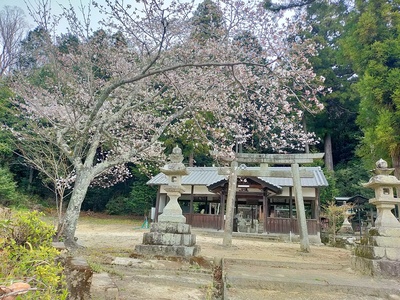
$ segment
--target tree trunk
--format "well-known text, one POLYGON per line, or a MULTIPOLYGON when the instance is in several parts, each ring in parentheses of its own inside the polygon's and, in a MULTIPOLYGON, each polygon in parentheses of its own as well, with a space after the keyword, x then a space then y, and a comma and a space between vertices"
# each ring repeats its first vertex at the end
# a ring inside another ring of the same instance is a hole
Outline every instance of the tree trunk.
MULTIPOLYGON (((400 149, 396 151, 391 155, 392 160, 392 164, 394 169, 394 175, 398 180, 400 177, 400 149)), ((399 198, 400 198, 400 188, 397 187, 395 190, 396 190, 396 197, 399 198)), ((397 203, 397 209, 399 212, 400 207, 397 203)), ((396 217, 398 217, 397 215, 396 217)))
MULTIPOLYGON (((302 121, 303 129, 305 133, 308 133, 307 128, 307 124, 305 116, 303 116, 302 121)), ((305 153, 309 153, 309 146, 308 142, 306 142, 305 147, 305 153)))
POLYGON ((30 191, 31 191, 32 187, 34 173, 34 169, 31 167, 29 167, 29 174, 28 185, 27 190, 30 191))
POLYGON ((189 155, 189 167, 193 167, 194 165, 194 154, 192 150, 189 155))
POLYGON ((325 166, 327 169, 328 170, 333 171, 333 164, 332 145, 332 141, 331 136, 328 132, 327 134, 325 134, 324 142, 325 160, 325 166))
POLYGON ((396 170, 394 170, 394 174, 399 180, 400 176, 400 153, 397 153, 397 150, 396 153, 392 154, 391 156, 393 168, 396 170))
POLYGON ((64 230, 64 211, 63 207, 64 203, 63 198, 64 200, 64 196, 65 188, 58 189, 60 190, 55 189, 56 204, 57 210, 57 228, 55 240, 58 241, 62 237, 64 230))
POLYGON ((67 247, 76 247, 77 245, 75 238, 75 233, 80 212, 82 204, 84 200, 89 186, 91 181, 89 172, 80 171, 77 175, 72 195, 65 214, 64 219, 64 231, 62 235, 64 238, 64 242, 67 247))

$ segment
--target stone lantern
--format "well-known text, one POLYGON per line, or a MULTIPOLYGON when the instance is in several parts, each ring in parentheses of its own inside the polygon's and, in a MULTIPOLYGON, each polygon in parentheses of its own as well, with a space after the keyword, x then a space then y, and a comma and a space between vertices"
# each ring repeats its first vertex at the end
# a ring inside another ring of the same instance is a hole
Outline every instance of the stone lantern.
POLYGON ((169 162, 160 170, 168 177, 168 183, 164 188, 169 198, 169 201, 163 210, 163 212, 158 218, 158 223, 151 223, 150 231, 143 234, 143 244, 135 246, 135 251, 139 254, 147 256, 166 256, 164 257, 179 256, 188 257, 197 255, 200 251, 200 246, 196 245, 196 236, 191 233, 191 228, 189 224, 185 224, 186 220, 182 213, 178 200, 184 190, 181 184, 182 180, 182 176, 187 175, 188 171, 182 162, 183 158, 182 151, 177 145, 173 150, 169 157, 169 162))
POLYGON ((188 171, 182 162, 184 157, 183 157, 181 149, 177 145, 173 150, 172 154, 169 157, 170 162, 160 169, 168 178, 168 185, 164 188, 169 198, 169 201, 165 207, 164 206, 163 213, 158 217, 159 222, 163 222, 186 223, 186 218, 182 214, 182 210, 178 202, 178 199, 184 191, 184 189, 181 184, 182 176, 187 175, 188 171))
POLYGON ((400 182, 395 176, 390 175, 395 169, 387 167, 387 162, 382 159, 376 162, 376 168, 374 171, 375 175, 364 186, 375 190, 375 198, 370 199, 369 202, 377 207, 377 218, 375 222, 375 229, 377 229, 379 233, 394 236, 400 236, 400 223, 393 214, 391 210, 395 208, 395 205, 399 202, 399 198, 394 198, 394 188, 400 187, 400 182))
POLYGON ((394 169, 387 167, 387 162, 381 159, 376 164, 375 175, 364 186, 375 190, 375 198, 370 199, 369 202, 377 207, 377 218, 375 222, 375 226, 368 231, 368 235, 362 239, 358 245, 354 248, 354 254, 351 260, 352 268, 365 274, 377 276, 390 277, 398 278, 400 271, 400 224, 391 211, 399 201, 399 198, 395 198, 393 192, 394 188, 400 187, 400 182, 395 176, 390 175, 394 169))

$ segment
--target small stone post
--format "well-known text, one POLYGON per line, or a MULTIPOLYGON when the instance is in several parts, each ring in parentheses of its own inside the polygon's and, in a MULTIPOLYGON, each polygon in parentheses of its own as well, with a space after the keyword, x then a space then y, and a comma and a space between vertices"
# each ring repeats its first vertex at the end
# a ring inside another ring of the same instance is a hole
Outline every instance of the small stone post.
POLYGON ((370 229, 366 238, 362 239, 360 244, 356 246, 352 260, 352 268, 363 273, 387 277, 399 277, 400 271, 400 224, 391 211, 399 201, 399 198, 394 198, 393 189, 400 187, 400 182, 395 176, 390 175, 394 169, 387 167, 387 162, 381 159, 376 164, 375 175, 364 186, 375 190, 375 198, 370 199, 369 202, 375 205, 377 209, 377 216, 374 227, 370 229))
POLYGON ((350 212, 347 208, 346 212, 344 212, 344 220, 342 225, 339 231, 340 234, 345 235, 353 235, 354 233, 354 231, 349 220, 349 217, 353 215, 355 213, 350 212))
POLYGON ((160 170, 168 177, 168 185, 164 188, 169 198, 169 201, 163 210, 163 212, 158 218, 158 223, 152 223, 149 233, 144 233, 142 245, 136 245, 135 251, 141 254, 153 256, 155 255, 168 256, 182 256, 186 257, 198 255, 200 247, 196 245, 196 236, 191 233, 191 229, 189 224, 185 224, 186 220, 182 213, 178 200, 184 190, 181 184, 182 180, 182 176, 187 175, 188 171, 182 162, 183 158, 182 151, 177 145, 169 157, 169 162, 160 170))

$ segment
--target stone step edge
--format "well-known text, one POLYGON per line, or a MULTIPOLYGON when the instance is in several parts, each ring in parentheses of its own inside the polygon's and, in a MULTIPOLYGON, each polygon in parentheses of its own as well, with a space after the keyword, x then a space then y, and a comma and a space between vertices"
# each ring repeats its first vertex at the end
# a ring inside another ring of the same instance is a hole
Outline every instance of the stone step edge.
POLYGON ((311 264, 309 263, 296 262, 296 263, 284 261, 277 261, 259 260, 241 259, 229 258, 225 258, 224 261, 225 265, 228 266, 231 264, 243 264, 247 266, 251 265, 262 266, 270 267, 275 268, 279 267, 280 268, 284 267, 299 270, 303 269, 310 270, 317 270, 321 269, 326 270, 343 270, 347 266, 342 265, 327 263, 328 264, 316 263, 311 264))
POLYGON ((118 299, 119 295, 119 290, 117 286, 110 276, 107 272, 102 272, 100 273, 94 273, 92 279, 92 283, 91 285, 90 292, 92 299, 102 300, 102 299, 106 300, 107 299, 118 299))
POLYGON ((224 281, 227 287, 227 293, 229 293, 229 286, 242 289, 275 290, 290 290, 294 292, 302 292, 308 290, 314 292, 344 293, 351 295, 368 296, 381 297, 385 298, 389 295, 400 295, 400 291, 395 288, 372 287, 364 286, 357 286, 336 284, 332 284, 324 282, 323 281, 314 283, 298 282, 290 282, 290 279, 286 281, 274 280, 270 280, 268 281, 251 278, 247 278, 231 276, 228 273, 224 281))

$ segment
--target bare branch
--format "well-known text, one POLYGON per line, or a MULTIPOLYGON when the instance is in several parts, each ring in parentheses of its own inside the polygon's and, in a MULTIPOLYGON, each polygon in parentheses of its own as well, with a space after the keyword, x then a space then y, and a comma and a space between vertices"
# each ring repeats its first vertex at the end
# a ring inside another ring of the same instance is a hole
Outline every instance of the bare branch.
POLYGON ((18 58, 20 43, 27 27, 25 19, 25 15, 22 9, 18 7, 5 6, 3 10, 0 11, 0 77, 8 74, 16 64, 18 58))

